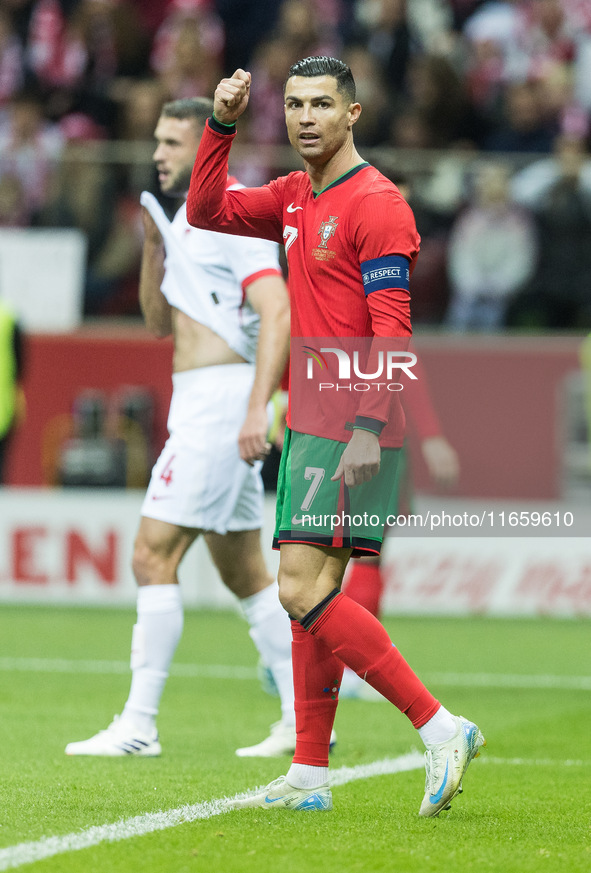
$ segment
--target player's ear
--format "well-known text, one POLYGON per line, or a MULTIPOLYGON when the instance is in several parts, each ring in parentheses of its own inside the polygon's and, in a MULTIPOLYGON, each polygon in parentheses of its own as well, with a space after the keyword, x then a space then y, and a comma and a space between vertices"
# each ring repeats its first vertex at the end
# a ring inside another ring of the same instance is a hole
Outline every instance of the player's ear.
POLYGON ((355 124, 361 114, 362 108, 359 103, 351 103, 348 108, 349 126, 349 130, 355 124))

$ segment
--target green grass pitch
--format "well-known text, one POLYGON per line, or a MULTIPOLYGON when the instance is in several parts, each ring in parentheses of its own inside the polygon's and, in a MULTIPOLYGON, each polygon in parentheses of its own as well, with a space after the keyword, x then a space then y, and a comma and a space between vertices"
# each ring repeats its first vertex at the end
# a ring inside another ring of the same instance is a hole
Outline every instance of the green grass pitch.
MULTIPOLYGON (((384 622, 406 658, 449 709, 477 721, 489 744, 467 773, 463 793, 439 819, 421 819, 417 816, 425 779, 421 769, 357 779, 334 787, 332 813, 298 813, 245 810, 212 815, 212 801, 266 783, 287 770, 289 759, 237 759, 234 748, 261 740, 278 716, 278 700, 264 694, 255 676, 256 655, 243 620, 232 612, 188 612, 174 672, 165 690, 159 722, 163 753, 161 759, 68 759, 63 752, 68 741, 86 738, 108 724, 127 698, 129 645, 134 614, 131 610, 3 606, 0 618, 0 870, 19 869, 41 873, 265 873, 282 870, 304 873, 484 871, 526 873, 591 871, 591 653, 589 621, 420 618, 387 618, 384 622), (203 803, 206 817, 140 835, 123 833, 122 821, 203 803), (110 823, 119 838, 75 851, 68 835, 103 834, 110 823), (52 846, 53 855, 30 862, 35 845, 52 846)), ((336 718, 338 743, 330 764, 333 771, 400 757, 421 746, 408 720, 386 703, 341 700, 336 718)))

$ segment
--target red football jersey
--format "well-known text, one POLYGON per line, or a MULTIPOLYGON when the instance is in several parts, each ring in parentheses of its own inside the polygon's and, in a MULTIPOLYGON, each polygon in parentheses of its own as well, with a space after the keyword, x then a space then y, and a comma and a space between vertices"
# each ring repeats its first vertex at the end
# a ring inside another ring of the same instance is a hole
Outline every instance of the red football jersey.
MULTIPOLYGON (((187 216, 190 224, 222 231, 284 242, 288 265, 292 337, 314 338, 363 337, 407 337, 411 336, 409 278, 417 258, 420 241, 412 211, 394 184, 366 162, 358 165, 320 192, 313 192, 307 172, 294 172, 260 187, 226 191, 227 161, 233 135, 213 129, 210 121, 204 129, 187 200, 187 216)), ((331 415, 324 415, 322 428, 308 427, 307 432, 347 441, 351 434, 351 419, 360 415, 387 423, 380 442, 385 446, 402 445, 405 420, 397 396, 366 394, 335 397, 335 411, 339 406, 338 425, 327 427, 331 415)))
POLYGON ((292 335, 301 337, 358 336, 407 336, 411 334, 408 283, 392 284, 386 289, 379 288, 366 296, 361 265, 388 256, 403 256, 412 272, 418 253, 420 241, 412 211, 394 184, 368 164, 361 164, 318 193, 313 192, 308 175, 302 171, 278 178, 265 186, 226 191, 227 159, 233 136, 217 133, 207 124, 203 135, 187 200, 187 216, 191 224, 244 235, 261 237, 284 243, 289 267, 289 284, 292 308, 292 335))

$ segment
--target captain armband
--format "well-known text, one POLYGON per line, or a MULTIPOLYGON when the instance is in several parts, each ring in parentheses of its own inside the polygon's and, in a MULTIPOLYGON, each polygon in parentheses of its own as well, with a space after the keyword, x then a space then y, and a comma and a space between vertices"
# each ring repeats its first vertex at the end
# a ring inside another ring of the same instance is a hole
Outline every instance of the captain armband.
POLYGON ((410 281, 410 263, 408 258, 400 255, 389 255, 363 262, 360 266, 365 294, 367 296, 375 291, 397 288, 409 291, 410 281))

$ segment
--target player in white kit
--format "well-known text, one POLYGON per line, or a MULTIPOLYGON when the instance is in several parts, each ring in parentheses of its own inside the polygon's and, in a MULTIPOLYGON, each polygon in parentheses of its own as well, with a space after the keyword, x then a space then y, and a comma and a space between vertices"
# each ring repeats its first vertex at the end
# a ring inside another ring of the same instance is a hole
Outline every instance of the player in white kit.
MULTIPOLYGON (((145 235, 140 281, 140 301, 147 328, 159 337, 174 335, 173 391, 168 420, 169 437, 154 467, 144 501, 134 550, 133 569, 138 585, 137 622, 133 629, 130 692, 123 710, 107 728, 85 741, 68 743, 67 755, 118 756, 158 756, 161 750, 156 724, 160 700, 183 626, 183 610, 177 570, 189 547, 201 533, 224 583, 237 596, 263 663, 269 666, 281 694, 281 718, 261 744, 236 750, 239 756, 292 754, 295 744, 290 624, 278 598, 277 584, 267 570, 260 547, 263 501, 260 463, 267 451, 267 404, 284 371, 289 345, 289 304, 275 243, 199 230, 187 224, 185 202, 170 222, 153 194, 141 194, 145 235)), ((154 157, 163 194, 185 196, 204 124, 212 109, 211 101, 194 97, 165 104, 155 131, 157 146, 154 157)))

